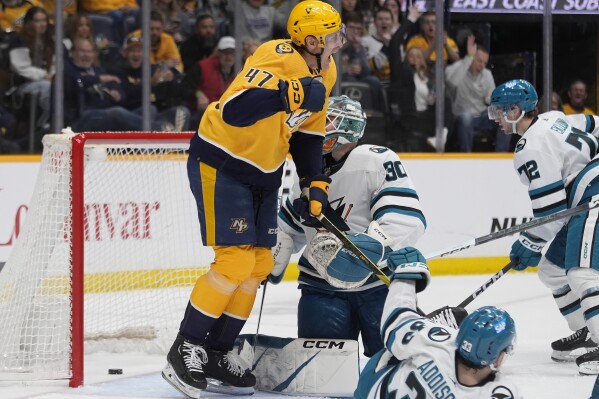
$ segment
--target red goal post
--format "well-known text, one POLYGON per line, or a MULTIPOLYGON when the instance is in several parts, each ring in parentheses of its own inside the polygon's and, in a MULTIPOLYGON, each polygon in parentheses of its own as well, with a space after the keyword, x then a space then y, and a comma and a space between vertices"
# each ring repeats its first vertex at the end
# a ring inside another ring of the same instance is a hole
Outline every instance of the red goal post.
POLYGON ((68 379, 71 387, 83 385, 83 353, 99 349, 113 351, 136 350, 165 353, 177 332, 191 289, 198 276, 205 272, 213 258, 212 249, 202 246, 196 204, 189 188, 186 165, 189 141, 193 133, 148 133, 128 132, 45 135, 44 149, 38 177, 24 227, 0 276, 0 380, 68 379))

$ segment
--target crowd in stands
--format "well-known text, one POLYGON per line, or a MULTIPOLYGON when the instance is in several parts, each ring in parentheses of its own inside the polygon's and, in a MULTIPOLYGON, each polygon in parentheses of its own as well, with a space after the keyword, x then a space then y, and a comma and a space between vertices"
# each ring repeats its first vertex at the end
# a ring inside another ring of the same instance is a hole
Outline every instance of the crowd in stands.
MULTIPOLYGON (((340 56, 342 82, 368 85, 372 101, 363 104, 368 111, 383 113, 386 121, 383 144, 397 151, 435 151, 435 62, 443 58, 445 84, 443 144, 446 151, 477 151, 476 143, 482 136, 496 152, 510 151, 513 144, 486 115, 489 96, 496 83, 487 65, 491 55, 480 36, 473 32, 460 44, 445 32, 442 57, 436 54, 436 17, 434 12, 421 12, 415 4, 397 0, 341 0, 341 14, 346 27, 347 43, 340 56)), ((286 37, 286 23, 289 12, 299 0, 185 0, 152 0, 150 23, 151 69, 151 129, 159 131, 195 130, 208 103, 217 100, 235 76, 235 50, 240 47, 243 61, 264 41, 286 37), (234 23, 235 12, 239 12, 243 19, 234 23)), ((140 26, 140 0, 64 0, 63 4, 64 26, 64 124, 76 131, 142 130, 142 39, 140 26)), ((40 151, 42 136, 51 131, 55 67, 54 0, 2 0, 0 19, 0 101, 0 153, 25 153, 29 147, 40 151)), ((551 107, 569 113, 595 113, 586 104, 588 94, 586 83, 575 77, 562 99, 554 92, 551 107)))

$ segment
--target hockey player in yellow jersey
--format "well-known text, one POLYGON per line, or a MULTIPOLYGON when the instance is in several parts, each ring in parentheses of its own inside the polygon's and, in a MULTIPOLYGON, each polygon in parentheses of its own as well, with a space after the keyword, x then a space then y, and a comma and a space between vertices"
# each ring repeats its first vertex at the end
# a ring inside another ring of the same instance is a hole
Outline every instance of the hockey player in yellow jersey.
POLYGON ((214 248, 215 258, 208 273, 198 279, 192 291, 178 335, 169 352, 163 376, 171 385, 189 397, 198 397, 201 390, 238 394, 254 393, 255 378, 231 350, 252 308, 259 285, 269 274, 274 266, 271 248, 276 244, 278 191, 281 181, 285 159, 289 152, 293 158, 304 194, 296 204, 298 212, 307 224, 313 224, 327 203, 329 178, 322 174, 322 146, 325 130, 328 95, 336 82, 336 68, 332 57, 344 44, 344 31, 339 13, 329 4, 319 1, 301 1, 291 11, 288 22, 289 39, 266 42, 247 60, 242 70, 219 100, 209 105, 203 116, 197 134, 191 139, 188 173, 191 190, 196 199, 203 244, 214 248))

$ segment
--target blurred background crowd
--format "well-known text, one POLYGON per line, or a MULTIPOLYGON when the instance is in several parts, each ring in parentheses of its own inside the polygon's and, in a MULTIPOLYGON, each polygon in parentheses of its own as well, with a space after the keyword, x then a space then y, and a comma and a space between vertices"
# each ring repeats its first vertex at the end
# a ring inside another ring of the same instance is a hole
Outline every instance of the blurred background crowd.
MULTIPOLYGON (((537 59, 542 40, 538 16, 514 17, 509 21, 496 17, 452 16, 447 8, 444 19, 445 32, 438 36, 434 2, 401 0, 339 0, 330 2, 339 9, 346 27, 347 42, 338 56, 339 91, 361 101, 369 118, 365 141, 388 146, 397 151, 434 151, 440 136, 442 152, 512 151, 515 139, 498 131, 497 126, 487 118, 486 108, 494 86, 512 78, 524 78, 534 83, 541 72, 537 59), (443 64, 443 127, 441 135, 436 133, 437 61, 443 64), (442 38, 443 54, 436 55, 437 38, 442 38)), ((244 61, 264 41, 287 37, 286 25, 289 12, 300 0, 151 0, 149 32, 150 54, 150 131, 184 131, 197 129, 202 113, 210 102, 217 100, 234 78, 244 61)), ((62 59, 63 126, 70 126, 75 132, 98 131, 143 131, 142 92, 143 38, 141 27, 141 3, 136 0, 63 0, 62 59)), ((41 137, 56 128, 52 123, 57 60, 56 54, 55 0, 2 0, 0 17, 0 154, 41 152, 41 137)), ((595 113, 597 23, 583 20, 565 20, 555 27, 557 66, 565 65, 555 76, 550 108, 569 113, 595 113), (582 41, 590 32, 595 35, 591 47, 582 41)))

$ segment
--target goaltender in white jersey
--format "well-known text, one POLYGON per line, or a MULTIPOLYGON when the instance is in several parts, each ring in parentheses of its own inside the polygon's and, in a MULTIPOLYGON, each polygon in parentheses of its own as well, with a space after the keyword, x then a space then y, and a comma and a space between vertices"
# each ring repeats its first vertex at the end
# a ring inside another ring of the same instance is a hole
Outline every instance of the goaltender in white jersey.
MULTIPOLYGON (((599 117, 592 115, 568 115, 555 111, 538 114, 536 107, 538 99, 535 88, 526 80, 513 80, 500 85, 493 91, 489 108, 489 118, 499 123, 505 133, 522 135, 516 146, 514 157, 514 166, 521 182, 527 186, 534 217, 543 217, 599 199, 599 160, 598 151, 599 117)), ((599 238, 598 209, 594 208, 587 213, 576 214, 568 219, 560 219, 521 234, 518 240, 514 242, 510 254, 515 271, 539 265, 539 278, 551 291, 561 313, 575 334, 551 343, 553 351, 551 358, 557 361, 576 361, 580 374, 599 374, 599 351, 594 350, 599 342, 599 250, 599 238), (548 241, 552 241, 543 257, 542 249, 548 241)))
POLYGON ((370 359, 360 376, 358 387, 353 395, 355 399, 406 398, 433 399, 519 399, 523 397, 514 383, 496 371, 513 350, 516 333, 514 321, 506 311, 490 306, 479 308, 466 317, 457 330, 444 324, 434 322, 419 315, 416 309, 416 293, 425 289, 430 278, 429 270, 421 253, 414 247, 391 252, 387 260, 388 268, 393 272, 388 296, 384 308, 381 331, 384 337, 385 348, 370 359))
MULTIPOLYGON (((385 252, 415 244, 425 231, 426 223, 415 187, 397 154, 385 147, 373 145, 358 145, 366 124, 366 117, 360 103, 345 96, 331 97, 327 111, 327 132, 323 146, 323 173, 331 179, 328 195, 329 205, 324 214, 342 229, 348 231, 347 236, 357 247, 386 273, 385 252)), ((298 263, 300 273, 298 281, 302 292, 298 308, 298 337, 303 338, 326 338, 356 340, 361 336, 365 355, 369 357, 381 349, 383 345, 380 334, 380 320, 387 291, 385 284, 375 276, 365 264, 345 248, 339 239, 306 216, 304 199, 296 179, 293 190, 279 211, 277 243, 273 250, 276 264, 268 280, 276 284, 281 280, 293 252, 297 252, 307 245, 298 263)))
MULTIPOLYGON (((342 161, 329 167, 325 163, 325 172, 332 180, 329 190, 329 204, 336 215, 346 223, 350 232, 367 232, 372 236, 381 240, 388 251, 414 245, 423 234, 426 227, 426 221, 419 202, 419 198, 413 183, 409 177, 404 166, 396 153, 385 147, 366 144, 362 144, 353 149, 342 161), (384 235, 380 236, 372 228, 377 228, 384 235)), ((293 238, 296 248, 300 248, 311 241, 322 229, 303 226, 293 210, 292 202, 300 196, 295 189, 283 205, 280 214, 279 229, 293 238)), ((300 275, 299 279, 300 283, 320 288, 333 289, 329 283, 315 270, 308 247, 304 253, 304 259, 299 263, 300 275)), ((353 290, 361 290, 383 285, 382 281, 372 275, 364 266, 360 275, 369 278, 353 290)), ((298 182, 294 181, 294 187, 298 187, 298 182)))

